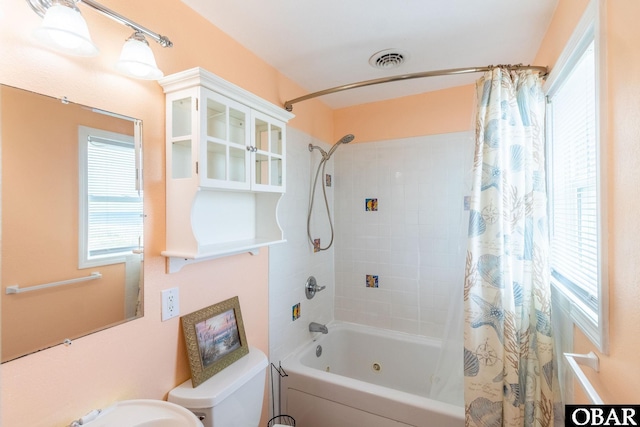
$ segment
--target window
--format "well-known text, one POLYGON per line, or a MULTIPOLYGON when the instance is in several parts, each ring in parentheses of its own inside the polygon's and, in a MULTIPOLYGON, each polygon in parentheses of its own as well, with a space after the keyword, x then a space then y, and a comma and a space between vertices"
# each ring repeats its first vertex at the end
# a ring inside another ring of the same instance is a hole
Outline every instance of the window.
POLYGON ((80 198, 79 268, 84 268, 124 262, 126 256, 142 246, 143 218, 143 199, 138 180, 137 154, 133 137, 106 131, 79 126, 80 188, 80 198))
POLYGON ((573 320, 601 351, 606 351, 607 299, 607 280, 604 262, 606 250, 603 197, 602 168, 604 164, 601 137, 604 133, 603 121, 599 113, 603 97, 601 86, 599 60, 600 54, 596 28, 597 4, 592 2, 576 32, 552 73, 546 86, 548 102, 547 119, 547 154, 550 215, 550 259, 552 282, 570 302, 570 313, 573 320))

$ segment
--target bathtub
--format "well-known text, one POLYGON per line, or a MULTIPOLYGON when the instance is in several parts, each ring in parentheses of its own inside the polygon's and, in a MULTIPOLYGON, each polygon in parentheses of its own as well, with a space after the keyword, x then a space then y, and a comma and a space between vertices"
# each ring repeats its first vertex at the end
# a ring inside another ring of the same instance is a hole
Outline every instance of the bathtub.
POLYGON ((342 322, 333 322, 328 325, 329 333, 325 335, 318 334, 317 339, 299 349, 282 361, 282 365, 288 376, 282 379, 282 403, 283 412, 294 417, 298 427, 366 427, 409 426, 432 427, 464 427, 464 412, 463 408, 429 398, 432 372, 437 362, 440 344, 437 340, 342 322), (315 356, 320 346, 321 356, 315 356))

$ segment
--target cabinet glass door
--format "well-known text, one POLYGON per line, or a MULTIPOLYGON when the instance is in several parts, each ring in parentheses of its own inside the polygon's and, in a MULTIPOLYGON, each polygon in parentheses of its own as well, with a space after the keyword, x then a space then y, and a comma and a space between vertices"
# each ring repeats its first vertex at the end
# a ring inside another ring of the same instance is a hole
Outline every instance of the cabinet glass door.
POLYGON ((202 185, 223 188, 248 189, 250 184, 248 171, 249 153, 246 148, 250 128, 247 125, 249 109, 241 104, 237 103, 222 96, 209 91, 204 91, 204 115, 205 131, 203 148, 205 151, 201 158, 204 163, 204 170, 200 171, 202 185))
POLYGON ((248 177, 247 164, 249 153, 246 148, 247 136, 249 129, 247 125, 248 112, 238 110, 230 107, 229 110, 229 138, 230 142, 229 149, 229 180, 236 182, 248 183, 248 177))
POLYGON ((186 97, 171 101, 171 111, 172 115, 171 128, 171 148, 172 152, 171 161, 171 179, 191 178, 192 168, 192 162, 192 97, 186 97))
POLYGON ((284 127, 281 123, 261 114, 254 112, 254 119, 253 123, 254 129, 254 145, 256 149, 255 155, 253 161, 253 185, 264 191, 284 191, 284 185, 283 154, 284 150, 283 143, 283 131, 284 127))
POLYGON ((269 148, 269 134, 268 136, 269 123, 256 118, 254 123, 255 137, 254 145, 257 149, 254 160, 254 166, 255 170, 254 177, 254 184, 269 185, 269 158, 268 154, 269 148))
POLYGON ((270 185, 278 187, 283 187, 284 176, 283 163, 283 127, 272 122, 270 132, 270 149, 271 155, 270 168, 271 166, 270 175, 270 185))

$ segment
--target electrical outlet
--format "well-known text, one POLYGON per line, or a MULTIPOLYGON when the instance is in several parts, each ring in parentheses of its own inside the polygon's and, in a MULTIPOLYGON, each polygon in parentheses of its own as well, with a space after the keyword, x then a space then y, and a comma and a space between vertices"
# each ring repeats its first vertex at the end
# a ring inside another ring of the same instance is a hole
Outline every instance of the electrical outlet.
POLYGON ((162 321, 165 321, 175 317, 179 316, 179 288, 170 288, 172 289, 162 290, 162 321))

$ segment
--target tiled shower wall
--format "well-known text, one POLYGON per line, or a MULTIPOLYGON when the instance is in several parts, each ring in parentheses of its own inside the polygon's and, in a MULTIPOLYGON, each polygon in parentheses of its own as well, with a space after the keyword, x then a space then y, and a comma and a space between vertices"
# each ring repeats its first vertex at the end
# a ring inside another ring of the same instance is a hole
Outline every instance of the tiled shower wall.
MULTIPOLYGON (((446 319, 449 289, 462 283, 466 248, 467 213, 464 209, 464 197, 469 193, 473 145, 472 133, 458 133, 340 146, 327 165, 326 173, 332 175, 332 187, 326 187, 330 209, 334 211, 335 241, 331 250, 314 253, 306 229, 310 188, 320 157, 319 151, 309 152, 308 144, 321 145, 327 151, 330 147, 293 128, 287 128, 287 191, 280 202, 278 216, 287 242, 270 247, 269 309, 270 358, 275 364, 314 336, 307 331, 311 321, 324 323, 337 319, 430 336, 440 336, 446 319), (310 275, 315 276, 319 284, 328 288, 308 301, 304 294, 304 284, 310 275), (377 199, 377 211, 366 211, 366 199, 377 199), (367 287, 367 276, 377 276, 377 288, 367 287), (293 307, 300 302, 300 317, 293 321, 293 307)), ((319 184, 311 224, 313 238, 320 238, 323 248, 330 238, 321 188, 319 184)))
POLYGON ((450 288, 463 285, 468 213, 464 207, 471 186, 471 170, 474 143, 472 132, 463 132, 341 146, 332 159, 335 163, 334 189, 336 234, 335 247, 335 319, 437 337, 442 335, 448 312, 450 288))
MULTIPOLYGON (((286 193, 281 200, 278 209, 278 218, 287 242, 271 246, 269 252, 269 335, 270 359, 276 365, 295 349, 313 337, 307 328, 310 322, 328 323, 334 316, 334 246, 328 250, 314 253, 313 248, 307 237, 307 217, 311 182, 321 156, 317 150, 311 153, 308 148, 309 144, 320 145, 327 151, 329 146, 289 126, 287 130, 287 182, 286 193), (325 290, 317 293, 313 299, 307 301, 304 290, 304 286, 310 274, 316 277, 319 286, 326 286, 325 290), (293 306, 300 304, 299 318, 293 321, 293 306)), ((313 238, 320 238, 323 248, 329 242, 330 236, 322 194, 322 187, 318 184, 315 207, 311 222, 313 238)), ((330 209, 333 209, 333 188, 327 188, 330 209)), ((327 164, 326 173, 333 174, 333 159, 327 164)))

